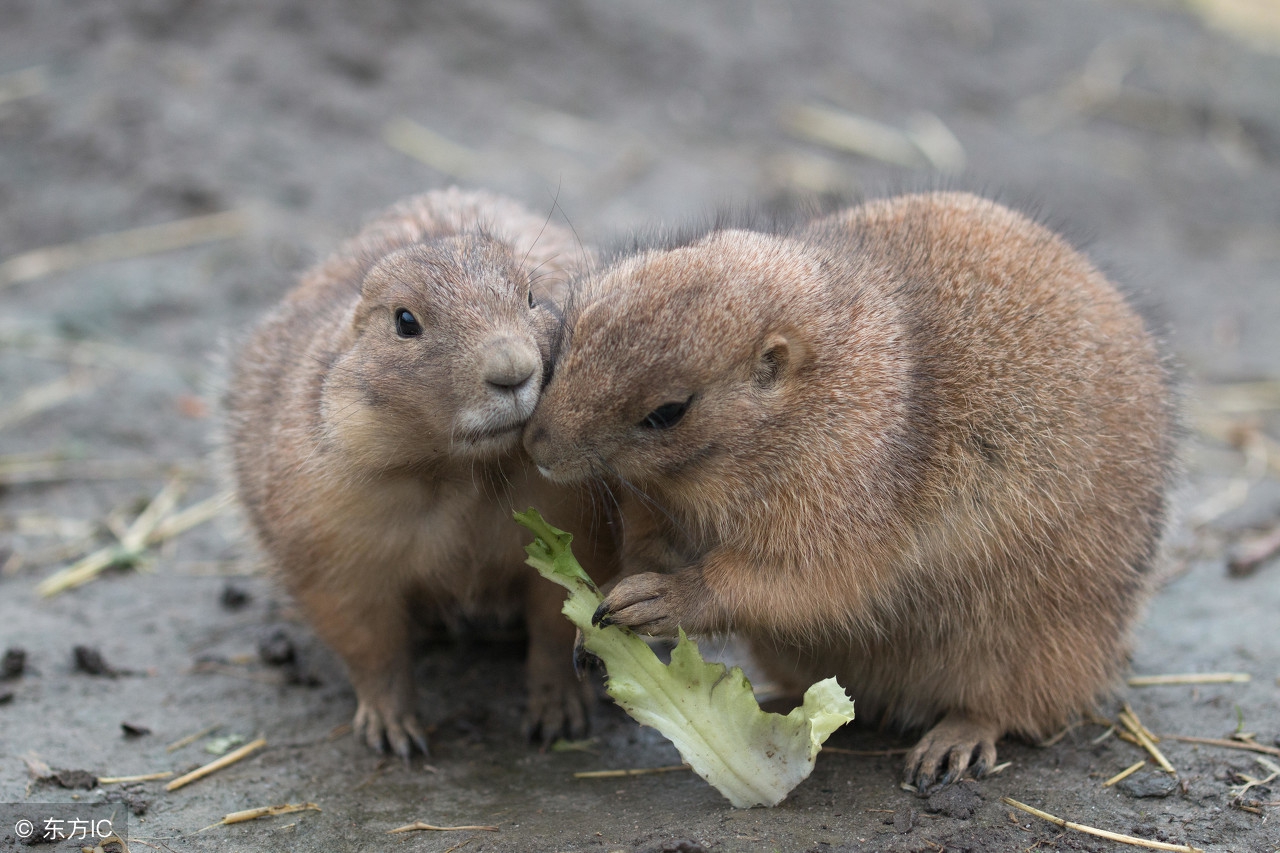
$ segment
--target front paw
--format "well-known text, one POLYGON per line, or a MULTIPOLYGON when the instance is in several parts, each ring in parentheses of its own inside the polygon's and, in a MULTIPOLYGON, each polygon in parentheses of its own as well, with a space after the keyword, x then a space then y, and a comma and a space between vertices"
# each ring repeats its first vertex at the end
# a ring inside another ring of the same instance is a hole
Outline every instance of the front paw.
MULTIPOLYGON (((617 624, 628 627, 640 634, 662 637, 675 637, 681 624, 678 611, 679 595, 678 575, 650 573, 637 574, 621 579, 608 594, 592 617, 592 623, 598 627, 617 624)), ((686 630, 692 630, 691 626, 685 625, 686 630)))
POLYGON ((960 712, 951 712, 927 733, 908 755, 905 767, 905 781, 915 787, 920 794, 928 795, 953 783, 967 774, 978 779, 995 765, 997 754, 995 744, 1002 732, 998 726, 983 721, 975 720, 960 712))
POLYGON ((384 754, 388 747, 408 763, 415 745, 425 757, 429 755, 425 732, 413 711, 394 701, 383 698, 379 700, 360 696, 353 724, 354 732, 357 738, 363 740, 371 749, 384 754))

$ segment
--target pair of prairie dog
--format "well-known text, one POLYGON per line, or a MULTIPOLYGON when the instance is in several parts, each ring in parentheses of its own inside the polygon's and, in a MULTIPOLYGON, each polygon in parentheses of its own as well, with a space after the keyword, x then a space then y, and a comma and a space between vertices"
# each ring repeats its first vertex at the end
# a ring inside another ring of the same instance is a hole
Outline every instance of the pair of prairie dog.
MULTIPOLYGON (((907 778, 924 791, 995 763, 995 742, 1007 732, 1040 737, 1106 692, 1124 663, 1130 628, 1149 588, 1174 467, 1174 420, 1165 369, 1144 326, 1102 275, 1061 239, 1006 207, 964 194, 930 194, 867 203, 780 234, 720 229, 688 244, 626 256, 598 274, 577 270, 557 347, 543 354, 551 375, 531 413, 516 405, 503 423, 522 421, 525 458, 504 455, 509 477, 552 501, 543 514, 568 530, 588 511, 573 490, 598 479, 624 490, 621 575, 597 617, 651 634, 734 632, 744 636, 771 675, 796 689, 836 674, 865 718, 928 730, 907 761, 907 778), (529 476, 530 461, 559 491, 529 476)), ((359 619, 338 620, 356 567, 403 554, 358 554, 344 535, 302 547, 306 570, 282 568, 321 632, 347 659, 360 697, 362 732, 373 739, 361 661, 338 645, 344 631, 365 634, 359 619), (305 588, 328 579, 332 592, 312 606, 305 588), (348 555, 321 568, 324 553, 348 555)), ((361 339, 348 331, 325 360, 301 368, 316 384, 347 388, 340 403, 371 415, 325 444, 342 471, 357 457, 368 463, 408 440, 377 438, 385 391, 372 377, 343 370, 343 358, 361 339)), ((448 516, 456 497, 436 490, 382 525, 398 531, 428 513, 448 516)), ((293 509, 269 515, 277 500, 266 486, 245 491, 267 542, 293 509)), ((312 289, 336 292, 329 279, 363 275, 365 292, 385 265, 343 262, 312 277, 312 289)), ((324 517, 347 520, 346 483, 318 502, 306 528, 325 529, 324 517)), ((386 335, 396 304, 344 312, 375 317, 386 335)), ((583 562, 609 569, 611 544, 597 540, 583 562)), ((308 429, 325 418, 323 387, 299 398, 318 413, 308 429)), ((439 476, 422 461, 404 475, 434 484, 439 476)), ((508 569, 484 565, 482 575, 505 578, 520 568, 517 550, 508 569)), ((390 574, 425 579, 424 565, 408 564, 390 574)), ((286 471, 319 466, 318 449, 286 471)), ((366 532, 378 526, 366 511, 356 527, 366 532)), ((371 488, 367 472, 347 478, 371 488)), ((270 365, 273 345, 256 355, 270 365)), ((530 616, 533 640, 543 628, 530 616)))

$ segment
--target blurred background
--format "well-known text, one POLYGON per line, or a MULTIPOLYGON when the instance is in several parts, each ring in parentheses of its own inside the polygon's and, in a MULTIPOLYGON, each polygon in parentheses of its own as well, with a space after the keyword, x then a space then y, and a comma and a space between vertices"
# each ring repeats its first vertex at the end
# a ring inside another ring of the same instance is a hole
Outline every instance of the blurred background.
MULTIPOLYGON (((137 269, 103 268, 97 303, 83 306, 101 336, 135 328, 120 314, 196 314, 207 331, 209 300, 260 307, 371 212, 406 194, 454 182, 507 191, 536 209, 558 206, 585 238, 606 242, 636 229, 707 215, 723 204, 767 206, 796 196, 876 194, 944 185, 981 190, 1043 213, 1137 291, 1150 292, 1174 328, 1179 352, 1198 374, 1237 378, 1276 370, 1265 333, 1280 323, 1274 268, 1280 254, 1280 71, 1280 12, 1270 0, 1180 2, 758 2, 734 3, 465 2, 39 2, 9 1, 2 35, 0 257, 120 229, 222 210, 248 210, 241 244, 199 259, 214 287, 192 288, 189 275, 149 284, 137 269)), ((68 279, 45 276, 34 287, 54 299, 68 279)), ((9 288, 8 302, 30 288, 9 288)))
MULTIPOLYGON (((339 725, 351 711, 340 673, 330 677, 326 703, 244 679, 194 674, 192 659, 253 657, 253 635, 276 610, 231 611, 216 602, 228 577, 269 599, 237 527, 226 518, 212 464, 222 356, 247 325, 369 215, 403 196, 454 183, 500 191, 572 225, 584 241, 610 247, 637 232, 705 219, 726 206, 773 211, 815 199, 850 199, 945 186, 987 192, 1065 232, 1136 298, 1186 370, 1192 441, 1173 576, 1139 642, 1138 669, 1257 669, 1252 687, 1151 701, 1148 710, 1192 730, 1186 702, 1259 710, 1277 735, 1276 565, 1261 561, 1230 579, 1223 566, 1242 548, 1276 541, 1280 512, 1280 8, 1274 0, 852 0, 461 2, 301 0, 0 0, 0 645, 25 647, 39 675, 12 679, 0 715, 0 799, 20 799, 26 776, 18 754, 67 742, 99 763, 148 763, 117 744, 118 705, 143 718, 160 706, 199 729, 195 717, 251 715, 255 727, 339 725), (76 679, 67 649, 80 634, 122 665, 164 676, 108 685, 76 679), (81 589, 38 587, 56 572, 119 544, 81 589), (198 511, 157 534, 155 525, 192 506, 198 511), (151 503, 154 517, 138 528, 138 509, 151 503), (106 569, 139 563, 153 575, 106 569)), ((237 798, 229 791, 172 807, 167 826, 190 829, 237 798)), ((1253 833, 1255 816, 1237 812, 1213 820, 1253 833)), ((298 767, 314 768, 322 759, 298 752, 298 767)))

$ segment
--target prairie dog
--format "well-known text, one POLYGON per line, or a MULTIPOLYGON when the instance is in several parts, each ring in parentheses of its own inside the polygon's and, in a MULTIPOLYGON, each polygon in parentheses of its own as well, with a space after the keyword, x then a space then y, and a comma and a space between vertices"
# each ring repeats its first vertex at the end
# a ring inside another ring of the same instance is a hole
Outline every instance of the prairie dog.
MULTIPOLYGON (((529 727, 548 737, 562 729, 583 731, 589 692, 576 682, 570 661, 574 631, 559 613, 562 595, 523 565, 522 535, 510 514, 531 504, 586 528, 588 504, 574 490, 555 487, 532 474, 520 448, 520 432, 538 398, 560 317, 552 298, 588 259, 570 234, 503 197, 453 188, 409 199, 384 212, 334 255, 311 271, 261 323, 236 360, 227 400, 230 450, 240 499, 266 554, 320 637, 343 658, 357 695, 355 734, 377 750, 387 744, 407 759, 414 745, 426 753, 426 736, 417 718, 409 640, 412 607, 455 613, 525 612, 529 630, 529 727)), ((586 566, 605 564, 608 554, 588 552, 586 566)))
POLYGON ((656 508, 627 529, 623 573, 597 617, 655 635, 733 631, 745 636, 772 676, 798 689, 835 674, 858 705, 860 717, 928 731, 907 759, 906 777, 923 792, 993 766, 1002 734, 1044 737, 1109 689, 1126 661, 1130 629, 1147 595, 1165 524, 1167 491, 1176 472, 1175 421, 1166 369, 1143 323, 1102 275, 1059 237, 1011 210, 968 194, 938 193, 883 200, 848 209, 783 235, 723 229, 676 249, 643 252, 613 265, 585 294, 555 372, 525 430, 525 445, 540 471, 558 483, 608 476, 629 483, 656 508))

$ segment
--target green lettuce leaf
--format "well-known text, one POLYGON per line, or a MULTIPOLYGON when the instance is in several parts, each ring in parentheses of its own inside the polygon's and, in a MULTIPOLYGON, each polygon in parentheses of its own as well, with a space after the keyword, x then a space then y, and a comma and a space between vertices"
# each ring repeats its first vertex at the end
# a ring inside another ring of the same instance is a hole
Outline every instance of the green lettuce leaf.
POLYGON ((535 509, 514 517, 536 537, 526 548, 529 565, 570 592, 562 612, 582 631, 585 647, 603 661, 607 671, 606 690, 624 710, 640 723, 654 727, 672 742, 692 769, 739 808, 775 805, 811 773, 817 753, 831 732, 854 718, 853 703, 833 677, 810 686, 802 704, 785 716, 761 711, 742 669, 703 661, 696 645, 681 632, 669 665, 663 664, 641 638, 621 626, 594 627, 590 622, 603 597, 570 552, 571 535, 546 523, 535 509))

